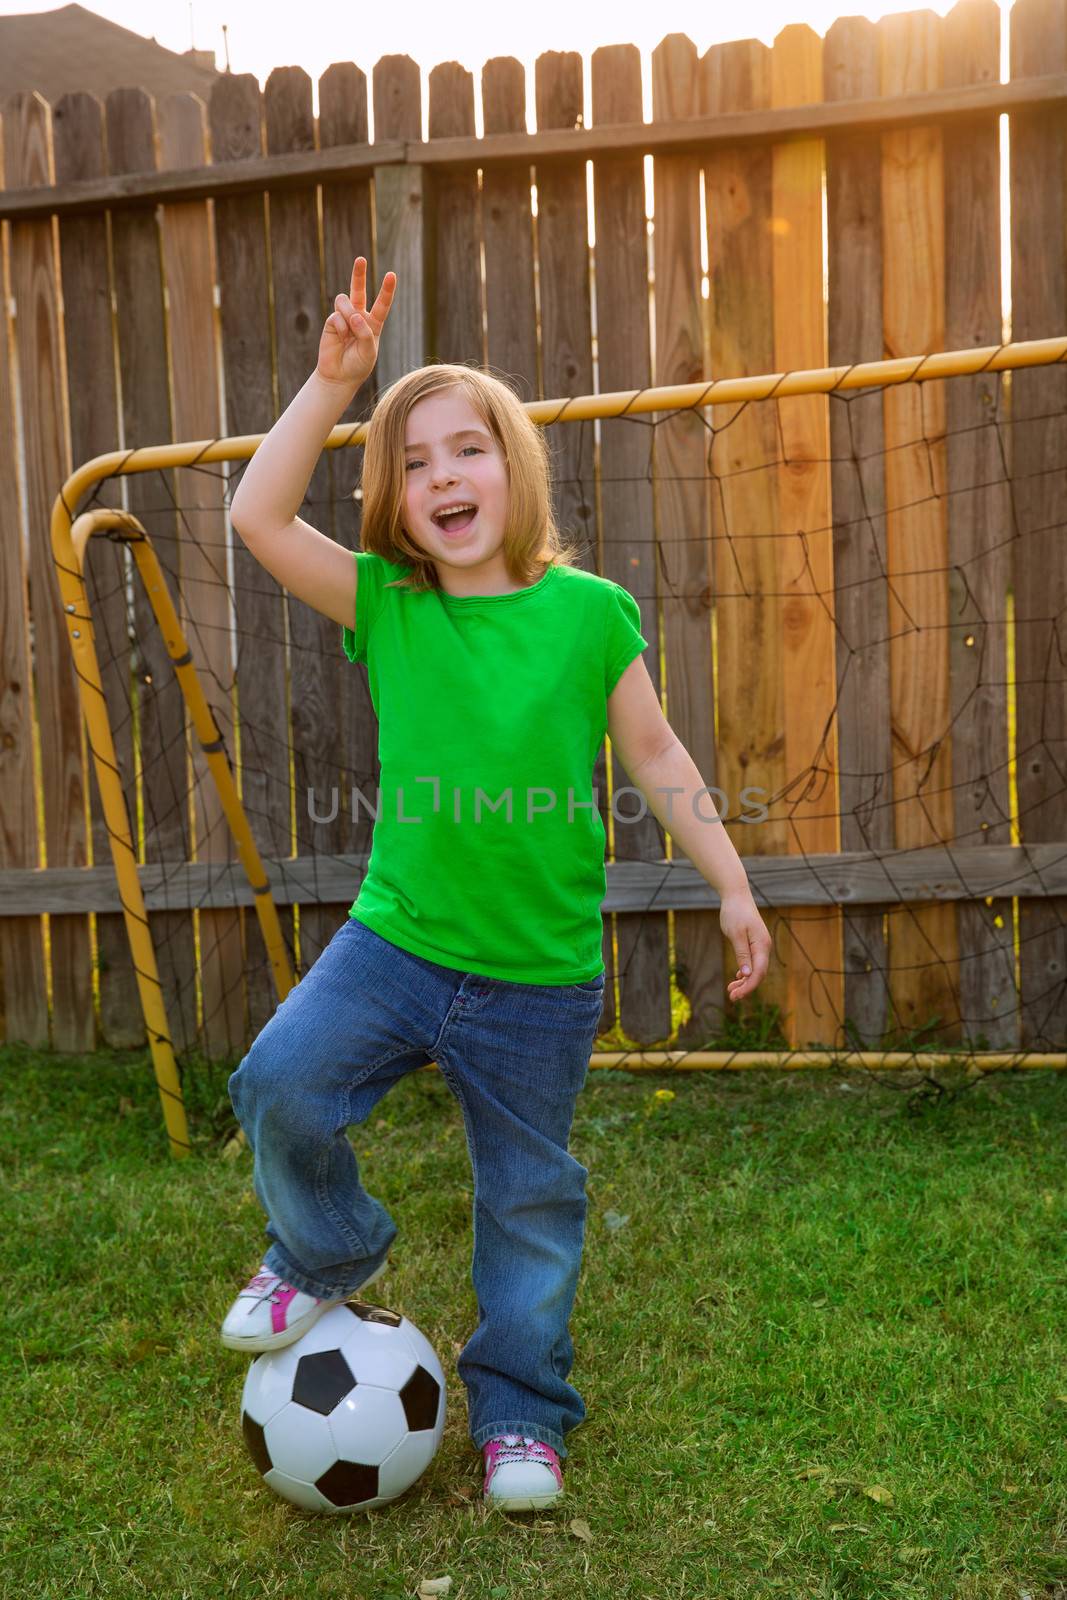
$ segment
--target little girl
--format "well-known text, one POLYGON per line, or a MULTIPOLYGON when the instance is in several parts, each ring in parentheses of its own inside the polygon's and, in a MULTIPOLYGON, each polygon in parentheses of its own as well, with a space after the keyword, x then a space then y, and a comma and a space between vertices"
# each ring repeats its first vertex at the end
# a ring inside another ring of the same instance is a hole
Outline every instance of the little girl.
POLYGON ((569 1133, 601 1017, 605 834, 592 787, 592 770, 606 730, 606 700, 624 669, 645 647, 637 603, 624 588, 576 566, 553 521, 545 442, 510 387, 473 367, 429 364, 407 374, 380 397, 366 432, 361 551, 353 554, 296 516, 324 441, 372 370, 397 283, 390 271, 368 313, 364 257, 322 331, 317 368, 257 449, 232 500, 232 524, 260 562, 289 592, 340 624, 347 658, 366 663, 379 728, 380 790, 368 870, 345 923, 263 1029, 229 1080, 230 1099, 254 1155, 254 1182, 271 1246, 221 1325, 224 1346, 253 1353, 292 1344, 330 1307, 368 1287, 383 1273, 397 1229, 386 1209, 362 1187, 347 1127, 365 1122, 379 1101, 404 1075, 435 1061, 462 1112, 474 1179, 472 1275, 480 1321, 456 1363, 468 1394, 470 1439, 485 1454, 484 1496, 507 1511, 548 1506, 561 1496, 565 1436, 585 1418, 583 1399, 567 1381, 574 1355, 569 1329, 584 1239, 587 1170, 568 1153, 569 1133))

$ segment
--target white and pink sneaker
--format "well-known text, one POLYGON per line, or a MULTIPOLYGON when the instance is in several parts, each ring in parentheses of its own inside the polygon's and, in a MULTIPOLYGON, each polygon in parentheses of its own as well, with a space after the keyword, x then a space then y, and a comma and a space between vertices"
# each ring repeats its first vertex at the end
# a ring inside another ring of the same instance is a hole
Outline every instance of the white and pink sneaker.
POLYGON ((554 1449, 527 1436, 508 1434, 492 1438, 482 1447, 486 1471, 483 1487, 483 1499, 503 1511, 543 1509, 552 1506, 564 1494, 560 1458, 554 1449))
POLYGON ((356 1289, 339 1297, 322 1299, 301 1291, 281 1278, 264 1263, 237 1297, 222 1324, 221 1341, 227 1348, 255 1353, 281 1348, 294 1342, 310 1329, 324 1312, 350 1298, 377 1280, 385 1270, 389 1262, 385 1262, 356 1289))

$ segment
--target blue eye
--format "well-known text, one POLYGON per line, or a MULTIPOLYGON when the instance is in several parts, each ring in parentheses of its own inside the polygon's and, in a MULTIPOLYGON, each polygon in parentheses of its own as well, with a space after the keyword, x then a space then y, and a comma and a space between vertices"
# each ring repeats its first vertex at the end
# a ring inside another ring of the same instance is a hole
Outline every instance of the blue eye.
MULTIPOLYGON (((421 464, 421 458, 410 458, 405 465, 405 473, 411 466, 421 464)), ((473 450, 477 453, 484 453, 480 448, 474 445, 469 445, 462 448, 460 452, 462 454, 469 450, 473 450)))

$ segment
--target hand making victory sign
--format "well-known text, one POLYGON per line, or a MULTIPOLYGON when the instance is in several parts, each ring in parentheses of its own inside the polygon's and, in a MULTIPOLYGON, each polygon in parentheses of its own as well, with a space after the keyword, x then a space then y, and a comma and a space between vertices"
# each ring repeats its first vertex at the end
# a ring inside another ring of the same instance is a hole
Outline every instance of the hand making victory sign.
POLYGON ((360 387, 373 370, 377 359, 379 340, 391 307, 397 283, 396 273, 390 271, 385 274, 378 296, 369 312, 366 308, 367 259, 359 255, 354 261, 349 294, 339 293, 334 300, 334 311, 327 319, 320 339, 317 372, 324 380, 346 386, 360 387))

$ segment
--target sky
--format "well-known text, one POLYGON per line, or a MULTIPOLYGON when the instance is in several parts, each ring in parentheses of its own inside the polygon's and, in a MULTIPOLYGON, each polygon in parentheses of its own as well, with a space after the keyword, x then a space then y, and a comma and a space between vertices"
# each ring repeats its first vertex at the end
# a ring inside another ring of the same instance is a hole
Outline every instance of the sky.
MULTIPOLYGON (((585 60, 587 104, 589 97, 589 63, 593 51, 604 44, 633 43, 641 50, 644 73, 645 121, 650 120, 650 57, 653 49, 667 33, 684 32, 702 53, 712 43, 753 36, 770 45, 783 25, 805 21, 822 35, 839 15, 862 15, 874 20, 894 12, 924 9, 943 16, 953 7, 950 0, 886 0, 871 5, 848 0, 746 0, 742 14, 714 0, 672 0, 667 4, 619 6, 618 0, 543 0, 516 4, 503 0, 415 0, 414 4, 368 8, 311 0, 278 7, 259 0, 117 0, 97 0, 86 7, 179 53, 191 47, 214 50, 218 69, 225 69, 227 48, 232 71, 255 73, 262 86, 274 66, 301 65, 314 80, 334 61, 355 61, 367 74, 382 55, 408 54, 423 67, 424 100, 430 67, 454 59, 478 75, 487 58, 515 54, 527 66, 528 108, 533 106, 533 61, 544 50, 578 50, 585 60)), ((0 14, 25 14, 58 9, 53 0, 0 0, 0 14)), ((480 106, 476 114, 477 132, 481 135, 480 106)))

